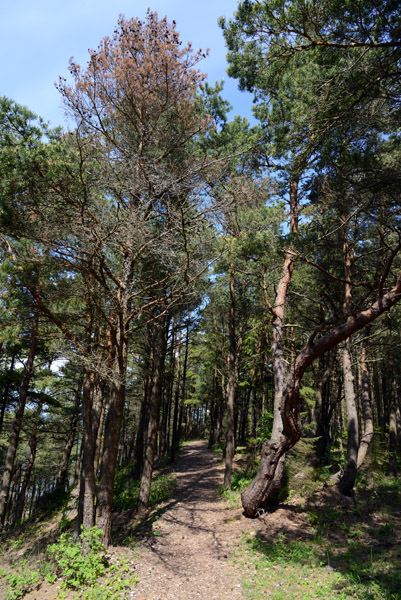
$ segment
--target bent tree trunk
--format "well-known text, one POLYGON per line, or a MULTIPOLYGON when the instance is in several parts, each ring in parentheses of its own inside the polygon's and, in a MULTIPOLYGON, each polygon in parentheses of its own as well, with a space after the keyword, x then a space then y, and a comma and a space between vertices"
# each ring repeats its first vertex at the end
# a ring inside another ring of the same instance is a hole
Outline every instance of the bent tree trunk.
MULTIPOLYGON (((271 308, 273 316, 272 323, 272 340, 271 349, 274 379, 274 414, 272 436, 270 441, 272 448, 282 448, 282 435, 283 429, 282 414, 285 384, 289 373, 285 359, 283 346, 285 319, 285 313, 288 291, 292 278, 295 264, 294 255, 290 248, 285 255, 280 279, 278 283, 274 304, 271 308)), ((278 499, 284 470, 285 452, 281 452, 277 462, 273 460, 274 468, 274 473, 264 493, 264 499, 271 504, 276 504, 278 499)), ((295 174, 289 190, 290 204, 290 230, 292 234, 298 234, 298 195, 299 175, 295 174)), ((269 306, 266 283, 264 279, 264 286, 265 303, 269 306)))
POLYGON ((399 274, 395 287, 381 297, 368 308, 348 318, 345 323, 341 324, 332 331, 315 341, 311 338, 291 364, 284 389, 281 413, 283 424, 283 433, 277 440, 272 440, 263 444, 260 467, 254 481, 243 491, 241 498, 245 514, 250 517, 256 516, 259 507, 265 499, 269 486, 274 478, 280 458, 297 443, 301 436, 302 431, 299 408, 299 394, 300 384, 306 370, 318 357, 334 348, 377 318, 395 304, 401 300, 401 274, 399 274))

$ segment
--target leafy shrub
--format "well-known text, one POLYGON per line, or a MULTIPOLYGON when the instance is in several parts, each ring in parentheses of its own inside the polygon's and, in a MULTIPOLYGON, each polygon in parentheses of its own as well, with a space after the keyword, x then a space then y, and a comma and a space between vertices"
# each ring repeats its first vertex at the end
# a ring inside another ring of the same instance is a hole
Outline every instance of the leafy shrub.
POLYGON ((82 543, 75 543, 72 539, 70 535, 62 534, 57 542, 48 548, 48 555, 55 565, 57 574, 63 578, 65 587, 76 588, 80 588, 95 583, 97 579, 104 575, 108 564, 105 547, 102 542, 102 530, 96 527, 88 529, 84 529, 80 537, 82 543))

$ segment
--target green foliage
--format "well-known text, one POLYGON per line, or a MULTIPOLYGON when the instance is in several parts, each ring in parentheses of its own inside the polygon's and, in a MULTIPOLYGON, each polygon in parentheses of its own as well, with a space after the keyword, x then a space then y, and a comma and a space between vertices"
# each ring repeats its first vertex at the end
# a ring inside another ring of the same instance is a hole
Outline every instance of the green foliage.
POLYGON ((47 560, 35 561, 21 560, 17 567, 8 571, 4 570, 0 575, 8 586, 6 600, 17 600, 37 587, 38 589, 46 582, 51 585, 59 580, 60 584, 57 599, 71 597, 71 591, 77 591, 76 599, 81 598, 88 600, 114 600, 126 598, 128 593, 137 582, 137 575, 133 572, 128 560, 124 558, 112 559, 107 553, 102 541, 103 532, 98 528, 94 527, 90 529, 84 529, 78 542, 74 542, 70 535, 63 534, 59 537, 58 541, 47 548, 47 560))
POLYGON ((53 583, 56 576, 60 576, 63 580, 62 589, 78 589, 82 591, 77 597, 89 600, 98 600, 115 599, 125 597, 125 591, 135 585, 137 578, 136 574, 132 574, 127 560, 120 559, 117 564, 112 564, 102 541, 103 531, 96 527, 89 529, 84 529, 80 537, 80 543, 75 543, 69 535, 62 534, 57 542, 48 548, 48 555, 55 566, 55 570, 46 577, 47 582, 53 583))
MULTIPOLYGON (((114 508, 123 511, 133 509, 137 504, 139 496, 140 481, 132 478, 131 473, 132 466, 128 465, 118 470, 115 480, 114 508)), ((154 477, 152 481, 150 499, 150 506, 152 507, 166 500, 174 491, 177 485, 175 477, 171 472, 166 474, 160 474, 154 477)))
POLYGON ((47 551, 48 555, 55 565, 57 573, 63 578, 66 587, 77 588, 93 584, 98 578, 104 576, 108 563, 106 550, 103 544, 102 539, 103 531, 98 528, 94 527, 90 529, 83 529, 80 538, 80 543, 75 543, 70 535, 66 534, 62 534, 57 542, 49 547, 47 551))
POLYGON ((247 469, 245 470, 235 470, 232 475, 231 480, 231 489, 229 489, 222 487, 219 488, 219 493, 228 503, 230 508, 238 508, 241 504, 240 495, 241 491, 249 485, 252 481, 255 475, 255 469, 247 469))
POLYGON ((5 582, 9 585, 6 595, 6 600, 17 600, 35 588, 36 585, 41 581, 42 577, 40 571, 36 569, 32 569, 31 566, 27 565, 25 560, 22 560, 16 570, 9 573, 5 576, 5 582))

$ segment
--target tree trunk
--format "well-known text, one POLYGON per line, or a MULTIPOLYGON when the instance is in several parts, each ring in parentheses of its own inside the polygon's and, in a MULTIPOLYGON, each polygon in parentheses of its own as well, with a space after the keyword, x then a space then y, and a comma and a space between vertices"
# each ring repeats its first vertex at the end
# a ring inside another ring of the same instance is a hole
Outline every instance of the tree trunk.
POLYGON ((178 428, 179 406, 180 395, 181 381, 181 356, 182 334, 182 316, 181 314, 179 325, 179 332, 177 352, 177 364, 176 368, 177 372, 177 377, 174 401, 173 421, 172 428, 172 439, 170 451, 170 462, 174 463, 175 459, 175 455, 177 446, 178 428))
POLYGON ((83 430, 82 439, 82 455, 80 485, 77 520, 75 531, 75 539, 79 538, 82 527, 89 528, 93 527, 94 523, 95 482, 94 465, 94 449, 93 426, 93 401, 92 386, 94 375, 85 367, 83 376, 82 397, 83 430))
POLYGON ((357 460, 357 469, 359 470, 364 461, 370 444, 373 438, 374 432, 374 427, 373 414, 370 394, 369 375, 366 360, 367 353, 366 346, 366 342, 364 342, 361 350, 360 361, 361 396, 364 421, 364 430, 360 441, 357 460))
POLYGON ((63 493, 66 488, 68 469, 71 454, 75 440, 77 431, 79 416, 79 409, 82 391, 82 383, 81 381, 75 394, 74 411, 70 421, 69 429, 68 430, 60 466, 56 480, 56 489, 59 493, 63 493))
POLYGON ((25 506, 26 493, 30 479, 36 456, 37 446, 37 431, 40 414, 42 407, 41 403, 38 412, 38 422, 34 426, 31 435, 29 443, 30 451, 30 456, 28 464, 25 471, 24 477, 21 488, 16 505, 16 508, 14 518, 14 523, 16 523, 22 519, 23 514, 25 506))
POLYGON ((185 349, 183 369, 182 380, 182 396, 180 405, 177 434, 177 438, 175 447, 178 449, 182 435, 182 428, 184 412, 184 402, 186 395, 187 370, 188 366, 189 337, 189 322, 188 320, 186 335, 185 349))
POLYGON ((314 421, 316 425, 315 433, 315 437, 317 437, 316 448, 317 458, 320 464, 323 464, 330 436, 329 435, 329 428, 330 422, 328 416, 329 416, 328 405, 328 394, 326 393, 326 387, 329 382, 336 360, 336 348, 330 354, 329 352, 328 363, 318 384, 316 394, 316 400, 314 412, 314 421))
POLYGON ((135 445, 135 467, 133 473, 133 479, 140 479, 143 469, 145 441, 145 431, 147 431, 148 423, 148 406, 151 387, 151 376, 153 359, 152 352, 152 334, 150 326, 148 329, 148 341, 145 347, 145 357, 143 373, 143 395, 141 405, 138 427, 135 445))
POLYGON ((213 448, 217 440, 218 419, 219 413, 219 406, 217 394, 217 386, 218 364, 218 347, 216 343, 215 355, 214 360, 214 367, 212 385, 212 390, 210 402, 210 425, 208 445, 209 448, 213 448))
POLYGON ((4 416, 5 412, 8 402, 9 393, 11 385, 11 379, 14 372, 15 359, 16 355, 15 350, 13 350, 12 353, 10 366, 7 370, 7 380, 6 384, 4 388, 2 404, 0 414, 0 435, 4 427, 3 426, 4 416))
POLYGON ((299 410, 299 387, 306 369, 320 356, 334 348, 387 311, 401 299, 401 272, 395 286, 387 293, 380 297, 368 308, 348 318, 346 322, 338 326, 334 330, 315 341, 313 336, 291 364, 284 389, 281 413, 283 425, 283 433, 279 439, 266 442, 263 446, 260 466, 257 475, 249 487, 244 490, 241 496, 245 514, 250 517, 256 516, 258 508, 264 500, 269 487, 274 478, 280 458, 298 442, 302 432, 299 410))
POLYGON ((111 519, 114 489, 114 482, 120 438, 120 433, 125 404, 125 384, 127 348, 125 334, 121 326, 118 336, 115 340, 115 354, 112 367, 113 371, 113 378, 111 385, 109 407, 105 423, 105 427, 102 458, 98 489, 96 515, 96 525, 103 530, 103 541, 106 547, 111 543, 111 519))
POLYGON ((165 359, 167 342, 167 332, 168 324, 162 323, 155 325, 158 329, 154 354, 154 366, 152 387, 150 398, 148 431, 147 434, 147 446, 145 450, 144 465, 141 478, 138 505, 138 515, 146 514, 149 508, 149 503, 157 437, 159 424, 161 396, 163 377, 163 371, 165 359))
POLYGON ((397 385, 395 381, 393 381, 392 384, 389 412, 389 475, 393 477, 397 477, 397 408, 397 404, 396 400, 397 392, 397 385))
POLYGON ((27 396, 30 382, 32 375, 37 343, 38 329, 38 319, 35 318, 32 329, 30 345, 28 357, 24 369, 24 373, 20 389, 18 403, 15 416, 13 421, 12 430, 9 442, 2 479, 0 494, 0 536, 3 530, 10 487, 13 467, 18 445, 27 396))
POLYGON ((230 280, 230 303, 229 326, 229 346, 228 369, 227 394, 227 417, 226 428, 225 459, 224 487, 230 490, 231 486, 232 466, 235 448, 234 445, 234 408, 236 381, 236 341, 235 320, 236 316, 235 299, 235 282, 234 265, 231 261, 229 274, 230 280))
POLYGON ((343 350, 343 366, 344 388, 345 399, 347 414, 347 430, 348 434, 347 441, 347 454, 342 476, 338 484, 338 488, 343 495, 348 495, 352 492, 356 478, 359 441, 359 435, 358 418, 355 395, 354 384, 354 379, 352 371, 350 345, 349 340, 346 340, 343 350))

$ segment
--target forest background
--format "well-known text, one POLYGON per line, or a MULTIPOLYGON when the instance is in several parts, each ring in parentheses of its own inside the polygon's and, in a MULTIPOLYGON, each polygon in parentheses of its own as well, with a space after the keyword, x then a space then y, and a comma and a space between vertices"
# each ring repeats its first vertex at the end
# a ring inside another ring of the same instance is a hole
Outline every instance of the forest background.
POLYGON ((71 487, 79 491, 76 531, 98 525, 106 545, 110 543, 113 500, 119 485, 119 468, 138 481, 138 515, 148 512, 155 456, 174 459, 180 440, 201 436, 224 447, 226 489, 231 486, 234 448, 246 446, 255 458, 252 483, 241 493, 245 514, 255 516, 263 503, 274 503, 285 497, 285 457, 292 448, 303 448, 305 465, 349 496, 367 459, 396 478, 400 423, 399 377, 400 329, 400 177, 399 158, 401 21, 397 2, 370 0, 358 3, 282 1, 240 3, 237 12, 219 21, 228 51, 229 73, 254 99, 252 124, 242 115, 231 118, 223 86, 205 80, 200 70, 207 53, 180 42, 174 23, 150 11, 142 20, 121 17, 86 62, 71 62, 68 76, 56 84, 69 116, 69 132, 53 129, 15 101, 3 96, 0 115, 1 285, 1 446, 3 467, 0 500, 1 529, 33 516, 45 499, 61 496, 71 487))

